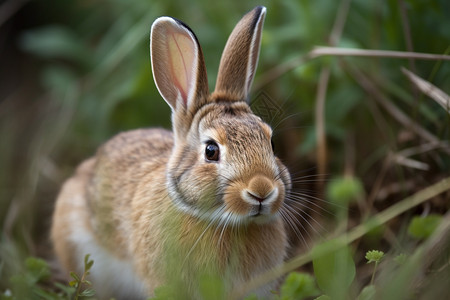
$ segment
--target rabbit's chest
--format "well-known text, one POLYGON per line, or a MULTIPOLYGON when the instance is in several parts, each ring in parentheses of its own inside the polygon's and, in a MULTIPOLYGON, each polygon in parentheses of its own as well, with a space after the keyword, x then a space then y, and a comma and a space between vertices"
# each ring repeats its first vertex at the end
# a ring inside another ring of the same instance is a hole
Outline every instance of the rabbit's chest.
POLYGON ((178 234, 173 234, 174 240, 167 239, 166 249, 173 249, 166 252, 169 270, 174 269, 175 274, 187 273, 182 277, 189 278, 199 278, 203 276, 216 277, 232 286, 240 285, 260 273, 282 263, 285 257, 285 251, 280 251, 280 245, 286 245, 283 249, 286 249, 287 244, 286 234, 276 222, 280 221, 275 219, 273 224, 269 223, 260 225, 254 224, 239 228, 230 226, 226 228, 208 223, 197 223, 187 220, 179 229, 178 234))

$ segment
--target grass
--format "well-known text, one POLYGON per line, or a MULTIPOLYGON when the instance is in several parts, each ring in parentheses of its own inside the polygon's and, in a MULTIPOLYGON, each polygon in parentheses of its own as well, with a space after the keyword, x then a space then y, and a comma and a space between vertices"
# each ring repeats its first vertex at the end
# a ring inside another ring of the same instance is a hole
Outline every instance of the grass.
POLYGON ((53 283, 63 281, 55 266, 48 237, 54 200, 61 185, 80 161, 91 155, 100 144, 119 131, 148 126, 170 126, 169 110, 158 94, 151 77, 148 55, 148 35, 151 22, 159 15, 173 15, 191 26, 203 46, 210 82, 214 84, 219 58, 228 34, 242 14, 256 5, 265 5, 268 9, 263 35, 260 61, 253 89, 254 111, 259 96, 265 96, 281 113, 267 116, 276 133, 275 140, 277 152, 294 175, 295 191, 304 198, 303 220, 296 255, 284 265, 257 278, 237 293, 241 295, 271 278, 294 271, 301 272, 289 275, 278 297, 282 299, 331 296, 344 299, 436 299, 449 294, 449 208, 450 140, 449 87, 450 5, 446 0, 338 1, 221 1, 213 6, 206 0, 193 1, 188 7, 181 0, 161 1, 59 1, 51 0, 14 2, 10 0, 0 6, 2 42, 0 61, 0 215, 1 238, 0 291, 3 297, 18 296, 13 279, 22 276, 28 288, 72 297, 68 283, 58 287, 53 283), (321 269, 340 256, 345 263, 345 271, 355 267, 355 272, 330 272, 332 278, 342 277, 342 287, 337 292, 321 269), (369 250, 383 251, 385 255, 374 271, 364 257, 369 250), (48 263, 30 260, 26 257, 44 257, 48 263))

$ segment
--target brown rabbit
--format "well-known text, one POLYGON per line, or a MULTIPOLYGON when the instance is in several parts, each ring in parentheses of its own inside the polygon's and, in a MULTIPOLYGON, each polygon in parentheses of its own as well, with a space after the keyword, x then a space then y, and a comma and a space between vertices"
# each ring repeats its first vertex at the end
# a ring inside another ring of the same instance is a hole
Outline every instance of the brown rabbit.
MULTIPOLYGON (((178 296, 185 298, 198 298, 200 294, 199 282, 205 277, 218 278, 223 284, 225 296, 256 275, 282 263, 286 255, 287 239, 281 211, 291 187, 290 173, 274 154, 271 144, 272 129, 252 112, 247 102, 258 59, 262 29, 266 8, 259 6, 246 14, 236 26, 228 40, 221 59, 215 91, 209 95, 206 71, 202 51, 194 33, 183 22, 167 17, 158 18, 151 27, 151 56, 153 75, 160 94, 172 109, 173 132, 162 129, 143 129, 118 134, 99 149, 96 155, 81 164, 74 175, 64 185, 57 200, 52 229, 52 236, 57 256, 66 270, 81 272, 85 255, 89 253, 94 261, 90 277, 98 296, 132 299, 152 296, 156 287, 163 285, 175 286, 178 296)), ((269 296, 275 282, 253 292, 260 296, 269 296)))

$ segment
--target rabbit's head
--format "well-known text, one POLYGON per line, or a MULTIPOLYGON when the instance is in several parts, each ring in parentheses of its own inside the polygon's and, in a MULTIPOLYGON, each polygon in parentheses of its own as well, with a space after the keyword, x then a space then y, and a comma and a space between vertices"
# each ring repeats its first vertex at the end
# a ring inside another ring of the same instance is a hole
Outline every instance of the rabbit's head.
POLYGON ((210 96, 209 92, 206 71, 202 51, 195 35, 185 24, 173 18, 163 17, 156 20, 151 29, 151 56, 153 76, 159 91, 172 110, 172 120, 175 143, 169 162, 167 177, 167 187, 172 200, 178 208, 189 214, 231 224, 254 222, 266 222, 278 216, 286 194, 290 188, 290 176, 287 169, 274 154, 271 141, 272 129, 257 116, 253 114, 247 102, 249 92, 254 76, 258 60, 263 22, 266 11, 264 7, 257 7, 244 16, 236 26, 229 38, 222 55, 215 90, 210 96))

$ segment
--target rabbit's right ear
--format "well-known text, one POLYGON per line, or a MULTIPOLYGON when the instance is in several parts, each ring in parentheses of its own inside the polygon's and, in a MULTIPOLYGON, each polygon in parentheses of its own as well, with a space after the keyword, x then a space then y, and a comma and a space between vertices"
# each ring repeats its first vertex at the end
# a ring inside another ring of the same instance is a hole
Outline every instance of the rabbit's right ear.
POLYGON ((189 27, 180 21, 169 17, 159 17, 153 24, 151 30, 151 40, 150 45, 152 69, 154 80, 161 95, 170 106, 174 112, 187 111, 200 107, 206 99, 209 92, 208 87, 206 71, 202 52, 200 46, 196 37, 189 27))
POLYGON ((220 61, 218 75, 214 94, 224 99, 228 99, 232 101, 249 100, 248 97, 255 73, 258 61, 260 47, 261 41, 262 29, 266 12, 266 8, 262 6, 258 6, 242 17, 242 18, 235 27, 228 39, 220 61))

